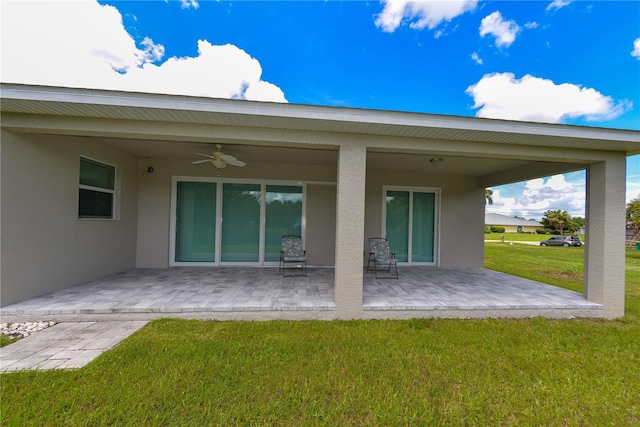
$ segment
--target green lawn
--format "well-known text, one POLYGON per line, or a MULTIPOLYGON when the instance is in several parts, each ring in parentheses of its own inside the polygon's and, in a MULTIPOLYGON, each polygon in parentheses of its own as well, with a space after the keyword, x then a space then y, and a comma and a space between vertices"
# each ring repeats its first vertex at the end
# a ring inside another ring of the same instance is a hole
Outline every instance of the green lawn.
MULTIPOLYGON (((580 292, 583 292, 584 264, 584 248, 543 247, 524 245, 511 245, 499 243, 485 243, 485 267, 510 274, 523 277, 580 292)), ((632 320, 640 325, 640 252, 634 248, 626 248, 626 292, 625 307, 626 321, 632 320)))
MULTIPOLYGON (((455 425, 547 425, 580 426, 594 425, 638 426, 640 420, 640 251, 628 250, 627 255, 627 317, 615 321, 593 320, 475 320, 419 319, 403 321, 313 321, 227 322, 172 320, 156 320, 84 368, 76 371, 23 372, 0 375, 0 418, 2 425, 328 425, 455 425)), ((544 248, 522 245, 487 244, 486 258, 488 267, 505 270, 513 267, 529 276, 535 272, 520 267, 533 263, 540 268, 539 280, 550 281, 574 290, 581 286, 582 248, 544 248)))

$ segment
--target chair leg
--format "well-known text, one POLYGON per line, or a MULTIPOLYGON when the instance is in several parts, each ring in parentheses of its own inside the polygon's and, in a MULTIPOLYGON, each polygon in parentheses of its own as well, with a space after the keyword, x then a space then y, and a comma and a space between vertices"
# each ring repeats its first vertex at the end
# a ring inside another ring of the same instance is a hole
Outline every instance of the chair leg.
POLYGON ((297 269, 299 268, 301 272, 302 273, 306 276, 308 275, 307 270, 307 265, 306 261, 301 261, 299 264, 301 265, 298 267, 294 267, 288 268, 287 269, 286 264, 283 260, 282 265, 282 273, 283 277, 287 277, 286 274, 286 270, 294 268, 297 269))
MULTIPOLYGON (((396 279, 399 279, 399 275, 397 265, 397 263, 390 263, 388 264, 387 273, 387 277, 384 277, 384 279, 388 279, 393 278, 391 275, 391 268, 394 266, 395 270, 396 279)), ((378 264, 374 264, 375 268, 374 271, 376 280, 377 278, 378 280, 377 272, 379 271, 383 271, 385 270, 381 269, 378 268, 378 264)))

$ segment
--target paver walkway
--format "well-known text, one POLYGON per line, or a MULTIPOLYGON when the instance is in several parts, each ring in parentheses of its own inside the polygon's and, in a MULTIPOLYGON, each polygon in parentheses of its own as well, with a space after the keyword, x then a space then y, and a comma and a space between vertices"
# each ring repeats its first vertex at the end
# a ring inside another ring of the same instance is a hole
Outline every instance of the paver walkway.
POLYGON ((74 322, 60 323, 22 339, 5 347, 0 348, 0 372, 5 372, 36 369, 40 370, 81 368, 105 351, 109 350, 136 331, 146 325, 147 321, 107 321, 103 322, 74 322))

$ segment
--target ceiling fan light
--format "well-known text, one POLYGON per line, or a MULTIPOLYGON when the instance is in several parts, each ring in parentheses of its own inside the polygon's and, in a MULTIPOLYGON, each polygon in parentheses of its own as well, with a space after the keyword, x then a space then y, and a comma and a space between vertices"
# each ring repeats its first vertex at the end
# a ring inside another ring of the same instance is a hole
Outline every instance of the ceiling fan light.
POLYGON ((215 160, 211 160, 211 162, 216 168, 221 169, 226 167, 226 162, 220 159, 213 159, 215 160))

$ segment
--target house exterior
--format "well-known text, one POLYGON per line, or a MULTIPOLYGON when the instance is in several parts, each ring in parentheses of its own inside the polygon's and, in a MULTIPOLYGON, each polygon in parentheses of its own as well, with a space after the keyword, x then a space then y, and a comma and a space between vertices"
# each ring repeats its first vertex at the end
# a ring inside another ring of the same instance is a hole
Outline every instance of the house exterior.
POLYGON ((386 236, 403 265, 462 269, 483 268, 484 188, 558 173, 587 169, 587 237, 602 244, 587 247, 585 258, 585 298, 604 305, 605 318, 624 314, 625 156, 640 153, 640 132, 631 131, 410 113, 93 90, 1 84, 1 306, 135 268, 163 268, 186 265, 217 266, 276 266, 279 235, 300 233, 304 237, 309 266, 333 266, 336 318, 363 318, 362 287, 368 237, 386 236), (223 151, 245 162, 247 166, 216 169, 210 164, 191 164, 214 150, 219 143, 223 151))
POLYGON ((491 227, 496 226, 503 227, 506 232, 511 232, 534 233, 538 230, 543 228, 543 225, 536 221, 524 220, 519 218, 511 217, 494 213, 485 213, 485 226, 491 227))

